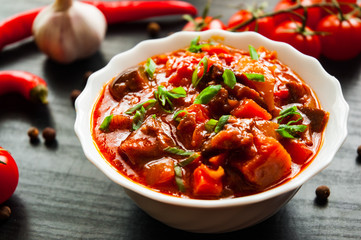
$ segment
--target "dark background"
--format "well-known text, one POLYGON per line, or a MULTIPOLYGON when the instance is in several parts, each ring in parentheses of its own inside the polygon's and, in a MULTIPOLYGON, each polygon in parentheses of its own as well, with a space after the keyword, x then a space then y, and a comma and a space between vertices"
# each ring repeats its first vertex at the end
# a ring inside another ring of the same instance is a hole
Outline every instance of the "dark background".
MULTIPOLYGON (((120 186, 116 185, 86 159, 73 129, 76 114, 69 96, 73 89, 83 89, 85 83, 83 76, 86 71, 95 71, 101 68, 116 54, 132 47, 141 41, 150 38, 145 28, 150 20, 136 22, 112 25, 108 29, 106 38, 98 52, 88 59, 68 65, 61 65, 48 60, 46 56, 39 51, 31 38, 19 43, 8 46, 0 52, 0 70, 22 70, 31 72, 45 79, 49 88, 49 104, 45 106, 33 105, 14 93, 0 96, 0 145, 11 152, 18 164, 20 175, 19 184, 15 194, 5 203, 12 208, 12 216, 7 221, 0 223, 0 239, 156 239, 163 237, 170 239, 310 239, 361 239, 361 160, 357 157, 356 148, 360 145, 361 125, 361 75, 360 71, 361 56, 346 62, 334 62, 324 59, 320 60, 325 69, 332 75, 339 79, 346 99, 350 106, 350 114, 348 122, 349 136, 336 155, 331 165, 305 184, 292 200, 275 215, 262 223, 250 228, 226 234, 193 234, 170 228, 150 217, 137 207, 126 195, 120 186), (38 143, 30 143, 26 131, 32 126, 38 127, 40 131, 49 125, 57 130, 57 141, 52 144, 44 144, 42 137, 38 143), (328 185, 332 191, 328 201, 325 205, 320 205, 315 202, 315 188, 320 185, 328 185)), ((50 4, 51 0, 16 0, 6 1, 2 0, 0 6, 0 21, 17 13, 37 7, 50 4)), ((213 0, 210 15, 221 15, 225 23, 241 4, 245 6, 257 3, 228 0, 219 1, 213 0)), ((180 16, 151 19, 158 22, 162 29, 158 37, 166 36, 172 32, 179 31, 185 23, 180 16)), ((206 1, 192 1, 201 12, 206 1)), ((277 1, 273 0, 268 2, 268 10, 272 9, 277 1)))

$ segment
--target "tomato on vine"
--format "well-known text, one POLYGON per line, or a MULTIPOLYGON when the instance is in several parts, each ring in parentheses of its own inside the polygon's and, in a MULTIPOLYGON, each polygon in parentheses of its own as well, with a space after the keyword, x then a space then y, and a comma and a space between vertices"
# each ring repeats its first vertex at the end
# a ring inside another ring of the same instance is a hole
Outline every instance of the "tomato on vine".
POLYGON ((258 14, 247 10, 240 10, 231 16, 228 23, 228 29, 234 30, 237 31, 255 31, 267 37, 271 37, 273 29, 274 29, 274 21, 272 17, 268 17, 256 18, 254 17, 258 14), (249 25, 244 23, 249 22, 249 25), (237 27, 237 26, 241 26, 242 27, 237 27), (244 26, 242 25, 245 24, 244 26))
POLYGON ((197 17, 194 19, 190 21, 184 26, 182 30, 185 31, 204 31, 212 29, 226 29, 226 27, 224 23, 220 20, 212 17, 210 16, 206 16, 205 18, 201 17, 197 17))
MULTIPOLYGON (((318 4, 323 2, 323 0, 299 0, 301 1, 295 0, 280 0, 276 5, 274 9, 275 12, 289 9, 296 8, 298 4, 300 4, 305 7, 309 6, 313 4, 318 4)), ((291 21, 289 20, 298 21, 302 21, 302 16, 306 17, 304 9, 301 7, 293 10, 280 13, 275 15, 275 24, 279 24, 285 21, 291 21)), ((323 10, 321 7, 317 6, 318 7, 307 7, 307 19, 306 24, 308 27, 315 28, 320 19, 322 18, 323 10)))
POLYGON ((326 57, 333 60, 346 60, 351 59, 357 56, 361 51, 361 20, 355 16, 351 15, 346 16, 341 14, 335 15, 329 15, 323 18, 319 23, 316 30, 324 33, 320 38, 322 46, 322 54, 326 57))
POLYGON ((301 52, 316 58, 319 58, 321 51, 321 46, 319 36, 308 27, 299 22, 291 21, 285 21, 276 27, 273 33, 272 38, 273 40, 285 42, 289 44, 301 52))
POLYGON ((182 31, 204 31, 212 29, 218 29, 225 30, 226 28, 225 24, 219 19, 215 17, 208 16, 209 9, 209 7, 210 9, 209 2, 205 7, 201 16, 195 18, 191 18, 193 17, 189 15, 184 15, 184 18, 189 22, 183 27, 182 31))
POLYGON ((8 151, 7 151, 1 147, 0 148, 0 204, 4 202, 10 198, 14 192, 18 184, 19 174, 17 165, 15 161, 8 151))

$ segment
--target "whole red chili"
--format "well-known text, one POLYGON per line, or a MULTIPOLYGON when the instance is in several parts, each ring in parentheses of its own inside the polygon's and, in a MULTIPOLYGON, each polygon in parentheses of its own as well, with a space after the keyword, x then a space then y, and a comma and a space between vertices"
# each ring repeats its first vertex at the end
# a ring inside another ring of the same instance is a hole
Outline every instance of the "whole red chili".
MULTIPOLYGON (((129 21, 139 20, 151 17, 180 14, 184 14, 197 15, 197 9, 190 3, 182 1, 113 1, 109 2, 95 1, 82 1, 97 7, 104 15, 108 24, 111 24, 129 21)), ((0 50, 7 45, 24 39, 32 35, 32 24, 35 18, 42 8, 43 7, 24 12, 11 17, 0 23, 0 50)))
POLYGON ((184 14, 197 15, 197 9, 191 4, 187 2, 181 1, 116 1, 112 2, 94 1, 82 1, 93 5, 98 8, 104 15, 106 19, 108 24, 130 21, 138 20, 147 18, 152 17, 169 15, 178 14, 184 14))
POLYGON ((11 92, 16 92, 21 94, 27 99, 35 102, 39 102, 45 104, 47 103, 47 99, 48 91, 46 82, 41 78, 29 72, 12 70, 10 71, 0 71, 0 95, 11 92))
POLYGON ((32 25, 33 21, 42 8, 39 8, 31 10, 13 16, 0 23, 0 50, 5 46, 12 43, 22 40, 32 35, 32 25))

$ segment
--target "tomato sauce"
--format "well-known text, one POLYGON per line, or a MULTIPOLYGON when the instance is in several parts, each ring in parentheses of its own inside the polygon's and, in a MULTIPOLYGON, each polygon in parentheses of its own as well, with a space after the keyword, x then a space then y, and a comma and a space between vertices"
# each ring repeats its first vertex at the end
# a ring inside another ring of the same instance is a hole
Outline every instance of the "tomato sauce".
POLYGON ((188 48, 154 56, 135 66, 120 73, 105 85, 93 110, 92 127, 92 135, 95 143, 105 160, 123 175, 140 184, 162 193, 185 198, 208 199, 234 198, 262 192, 283 183, 298 174, 316 155, 322 143, 324 129, 327 123, 329 114, 323 110, 313 90, 288 67, 277 59, 277 54, 262 47, 255 49, 250 45, 249 51, 237 49, 219 43, 204 42, 194 39, 188 48))

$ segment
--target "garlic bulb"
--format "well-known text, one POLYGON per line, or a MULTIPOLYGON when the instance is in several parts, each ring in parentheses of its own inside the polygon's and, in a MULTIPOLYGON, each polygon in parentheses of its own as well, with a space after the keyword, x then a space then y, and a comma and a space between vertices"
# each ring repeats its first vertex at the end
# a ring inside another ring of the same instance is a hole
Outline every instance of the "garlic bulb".
POLYGON ((69 0, 55 0, 54 4, 45 8, 38 14, 33 23, 32 30, 35 41, 39 49, 45 53, 52 59, 61 63, 70 63, 76 60, 88 57, 95 53, 99 48, 101 43, 104 38, 107 24, 104 15, 95 7, 85 3, 69 0))

